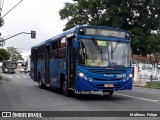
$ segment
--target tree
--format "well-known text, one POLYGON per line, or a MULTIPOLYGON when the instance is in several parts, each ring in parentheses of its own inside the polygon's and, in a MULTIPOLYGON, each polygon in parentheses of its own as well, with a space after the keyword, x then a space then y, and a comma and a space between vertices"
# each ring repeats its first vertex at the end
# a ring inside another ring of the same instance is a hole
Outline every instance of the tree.
POLYGON ((84 25, 82 24, 91 25, 100 25, 117 27, 128 30, 132 33, 132 43, 133 53, 137 54, 140 52, 137 50, 141 50, 141 54, 148 54, 148 44, 146 43, 147 39, 151 34, 152 29, 153 30, 158 30, 160 27, 160 1, 158 0, 72 0, 75 2, 73 3, 65 3, 65 4, 64 8, 59 11, 60 19, 63 19, 61 20, 67 19, 68 21, 64 29, 65 30, 70 28, 76 25, 84 25))
POLYGON ((4 60, 9 60, 10 59, 10 55, 8 51, 4 49, 0 49, 0 62, 2 62, 4 60))
MULTIPOLYGON (((3 19, 0 19, 0 27, 3 26, 4 22, 3 19)), ((1 16, 0 15, 0 17, 1 17, 1 16)))
POLYGON ((18 50, 18 48, 11 47, 7 47, 7 49, 11 56, 10 57, 10 58, 12 61, 25 60, 22 58, 21 51, 18 50))
MULTIPOLYGON (((2 18, 1 20, 1 11, 2 11, 0 7, 0 27, 3 26, 4 22, 2 18)), ((0 35, 1 37, 1 32, 0 35)))
POLYGON ((2 11, 0 7, 0 27, 3 26, 4 21, 3 20, 2 18, 1 20, 1 11, 2 11))
POLYGON ((147 40, 148 48, 150 49, 148 49, 150 53, 154 55, 155 59, 155 61, 154 61, 157 65, 158 67, 158 63, 160 59, 160 37, 155 34, 153 34, 149 36, 147 40))

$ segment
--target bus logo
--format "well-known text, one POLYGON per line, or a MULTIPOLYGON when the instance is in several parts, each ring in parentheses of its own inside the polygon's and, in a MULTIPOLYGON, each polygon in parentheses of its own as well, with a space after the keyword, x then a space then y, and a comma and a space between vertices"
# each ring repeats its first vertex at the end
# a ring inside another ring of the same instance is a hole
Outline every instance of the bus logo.
POLYGON ((2 117, 11 117, 11 112, 2 112, 2 117))

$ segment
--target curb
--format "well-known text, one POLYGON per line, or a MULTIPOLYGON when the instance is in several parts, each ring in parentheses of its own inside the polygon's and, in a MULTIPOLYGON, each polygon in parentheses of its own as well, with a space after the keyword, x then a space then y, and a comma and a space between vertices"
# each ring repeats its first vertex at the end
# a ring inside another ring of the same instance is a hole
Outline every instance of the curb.
POLYGON ((0 83, 4 83, 8 81, 2 80, 0 80, 0 83))
POLYGON ((133 86, 140 87, 145 87, 146 85, 146 83, 142 84, 139 84, 133 83, 133 86))

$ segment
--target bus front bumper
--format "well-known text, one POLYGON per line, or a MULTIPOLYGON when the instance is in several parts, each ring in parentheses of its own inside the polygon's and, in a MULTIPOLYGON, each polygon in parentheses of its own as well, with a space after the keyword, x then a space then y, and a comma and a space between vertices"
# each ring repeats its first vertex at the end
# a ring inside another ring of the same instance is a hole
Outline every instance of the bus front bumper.
POLYGON ((124 81, 123 79, 118 81, 109 81, 93 80, 85 80, 85 79, 78 76, 77 78, 76 85, 76 90, 79 91, 93 91, 108 90, 115 90, 113 91, 122 90, 131 90, 132 88, 132 78, 127 79, 129 80, 124 81))

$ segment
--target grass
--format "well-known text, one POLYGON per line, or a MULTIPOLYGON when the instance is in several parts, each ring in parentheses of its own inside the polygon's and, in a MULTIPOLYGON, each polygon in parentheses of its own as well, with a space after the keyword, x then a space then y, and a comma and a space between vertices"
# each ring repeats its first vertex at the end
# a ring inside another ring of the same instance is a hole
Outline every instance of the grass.
POLYGON ((156 81, 158 82, 156 82, 150 81, 152 82, 147 82, 146 85, 146 87, 156 89, 160 89, 160 82, 156 81))

